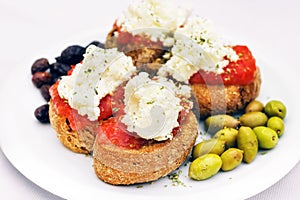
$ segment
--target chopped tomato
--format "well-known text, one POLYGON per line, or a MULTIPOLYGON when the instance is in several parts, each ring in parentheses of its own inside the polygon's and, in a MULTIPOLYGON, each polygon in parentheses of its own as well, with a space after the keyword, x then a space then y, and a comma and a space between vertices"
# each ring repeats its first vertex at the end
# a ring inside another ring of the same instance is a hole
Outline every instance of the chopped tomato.
MULTIPOLYGON (((138 149, 150 143, 155 141, 151 140, 147 140, 140 137, 135 133, 129 132, 127 129, 126 125, 121 122, 120 117, 112 117, 102 122, 102 124, 97 128, 96 133, 98 136, 98 141, 96 141, 100 144, 107 143, 107 139, 108 140, 113 144, 119 147, 130 149, 138 149)), ((187 113, 183 112, 180 112, 178 120, 179 124, 181 124, 186 116, 187 113)), ((172 130, 172 132, 173 136, 177 136, 176 135, 180 130, 180 126, 176 127, 172 130)))
POLYGON ((105 97, 101 99, 99 106, 100 111, 100 115, 98 119, 101 120, 109 118, 113 114, 112 109, 112 105, 111 103, 112 99, 111 95, 106 95, 105 97))
MULTIPOLYGON (((54 105, 54 107, 58 115, 63 116, 65 116, 68 120, 73 131, 74 130, 80 130, 92 124, 98 123, 97 121, 91 122, 86 115, 84 116, 80 115, 77 110, 71 108, 67 101, 68 100, 63 99, 60 97, 57 89, 59 82, 57 82, 53 85, 52 85, 49 91, 51 96, 51 99, 54 105)), ((99 119, 105 119, 111 116, 112 114, 112 108, 110 98, 108 94, 107 96, 103 98, 100 102, 99 106, 100 110, 100 115, 99 119)))
POLYGON ((229 64, 224 68, 224 72, 221 74, 216 74, 212 72, 208 72, 203 70, 201 70, 194 74, 190 79, 190 83, 211 84, 211 85, 215 84, 236 85, 246 85, 253 82, 255 78, 255 74, 257 69, 255 60, 247 46, 234 46, 233 49, 237 54, 239 56, 239 60, 236 62, 229 62, 229 64))
POLYGON ((71 75, 72 74, 74 69, 75 69, 76 65, 71 65, 71 69, 68 71, 67 75, 71 75))
MULTIPOLYGON (((126 126, 116 117, 112 117, 102 123, 97 130, 97 135, 101 134, 106 136, 107 139, 112 143, 120 147, 131 149, 138 149, 142 147, 143 145, 147 144, 148 141, 139 137, 132 133, 128 131, 127 130, 126 126)), ((98 141, 101 145, 101 141, 107 142, 106 140, 102 140, 103 137, 99 137, 98 141)))
POLYGON ((100 117, 97 119, 101 120, 106 119, 112 116, 114 116, 118 117, 125 114, 124 111, 124 101, 123 103, 124 95, 124 90, 123 85, 120 85, 112 95, 109 94, 102 98, 99 105, 100 111, 100 117))

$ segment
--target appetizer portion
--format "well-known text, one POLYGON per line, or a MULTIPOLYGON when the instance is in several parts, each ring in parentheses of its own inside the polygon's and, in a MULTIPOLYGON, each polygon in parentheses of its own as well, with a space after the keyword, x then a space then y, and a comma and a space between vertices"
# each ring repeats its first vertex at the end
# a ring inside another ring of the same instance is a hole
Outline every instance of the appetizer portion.
POLYGON ((189 99, 191 95, 189 86, 181 85, 176 86, 173 81, 160 77, 149 78, 149 74, 142 72, 130 80, 125 87, 124 98, 124 111, 122 115, 113 117, 101 124, 97 130, 97 135, 94 150, 94 168, 97 175, 100 179, 108 183, 116 185, 125 185, 152 181, 167 175, 171 172, 179 167, 187 158, 195 142, 198 135, 197 127, 198 123, 196 117, 191 111, 192 103, 189 99))
MULTIPOLYGON (((39 59, 32 68, 33 82, 38 88, 49 91, 45 97, 50 104, 38 109, 36 116, 43 123, 50 122, 59 139, 64 146, 76 153, 91 154, 93 158, 93 168, 98 178, 107 183, 114 185, 128 185, 153 181, 165 176, 180 167, 189 157, 192 150, 192 159, 205 155, 190 167, 189 176, 197 180, 203 180, 212 176, 221 169, 225 171, 233 169, 242 162, 242 157, 232 166, 230 155, 236 154, 245 156, 244 150, 233 149, 236 145, 229 145, 217 137, 194 148, 198 135, 199 120, 206 119, 206 124, 210 124, 210 131, 214 128, 210 122, 215 116, 219 119, 215 129, 219 128, 228 119, 233 119, 232 127, 228 125, 223 127, 237 134, 239 126, 243 124, 248 115, 241 117, 238 121, 226 114, 234 114, 242 110, 259 95, 261 83, 260 70, 253 55, 247 46, 228 43, 218 32, 210 20, 192 15, 190 10, 174 6, 166 1, 152 0, 134 1, 114 23, 106 38, 105 45, 96 41, 85 47, 73 46, 65 50, 56 60, 64 64, 54 64, 51 68, 47 59, 39 59), (211 158, 215 159, 217 166, 212 172, 202 176, 203 168, 199 163, 206 163, 211 158), (212 151, 203 151, 200 147, 207 146, 218 150, 218 157, 226 150, 230 150, 221 158, 216 157, 212 151), (53 78, 45 71, 49 69, 53 71, 53 78), (49 119, 44 115, 49 111, 49 119)), ((268 122, 266 117, 263 125, 268 122)))

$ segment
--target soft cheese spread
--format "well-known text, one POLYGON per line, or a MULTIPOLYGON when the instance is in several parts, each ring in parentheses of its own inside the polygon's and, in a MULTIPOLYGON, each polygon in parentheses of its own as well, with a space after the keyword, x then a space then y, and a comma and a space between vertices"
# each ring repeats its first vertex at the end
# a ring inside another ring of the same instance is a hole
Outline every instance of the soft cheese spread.
POLYGON ((218 35, 211 21, 207 20, 207 19, 196 16, 188 19, 187 23, 183 26, 177 29, 174 36, 175 40, 175 44, 171 50, 173 55, 171 59, 159 70, 159 75, 165 76, 170 75, 179 81, 187 82, 192 75, 201 69, 205 71, 220 74, 224 72, 224 67, 228 65, 230 61, 236 62, 239 57, 233 49, 229 45, 225 40, 218 35))
POLYGON ((147 139, 153 139, 159 141, 173 138, 172 129, 179 126, 178 120, 179 112, 184 109, 181 104, 182 98, 189 98, 191 94, 190 87, 182 85, 177 87, 174 82, 163 77, 157 77, 150 79, 148 73, 142 72, 130 80, 125 87, 125 114, 122 121, 127 127, 128 131, 135 132, 142 138, 147 139))

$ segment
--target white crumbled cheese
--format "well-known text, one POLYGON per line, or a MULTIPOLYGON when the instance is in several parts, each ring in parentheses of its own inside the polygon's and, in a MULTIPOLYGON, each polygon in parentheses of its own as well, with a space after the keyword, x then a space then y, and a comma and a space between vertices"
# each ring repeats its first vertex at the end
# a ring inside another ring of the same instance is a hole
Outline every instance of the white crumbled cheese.
POLYGON ((162 76, 166 76, 170 75, 178 81, 187 82, 192 75, 199 70, 202 66, 210 66, 214 64, 208 57, 201 47, 194 41, 189 39, 185 35, 175 34, 176 42, 172 49, 172 57, 158 70, 158 75, 162 76))
POLYGON ((238 60, 238 56, 235 52, 224 39, 219 36, 213 26, 212 22, 206 19, 198 17, 191 17, 184 26, 177 29, 174 36, 175 40, 175 44, 171 51, 173 55, 171 59, 158 71, 159 75, 164 76, 170 75, 179 81, 187 82, 192 75, 201 69, 202 69, 208 72, 213 72, 219 74, 224 72, 223 68, 229 64, 229 61, 224 59, 226 56, 229 60, 234 62, 238 60))
POLYGON ((127 125, 127 129, 132 132, 136 132, 141 137, 147 139, 153 139, 159 141, 170 139, 173 137, 172 132, 173 128, 178 127, 179 125, 177 120, 180 112, 184 108, 181 104, 181 98, 189 98, 191 94, 191 90, 190 87, 183 85, 177 88, 172 81, 162 77, 156 77, 153 79, 149 79, 149 74, 145 72, 142 72, 130 80, 125 87, 125 114, 122 120, 123 123, 127 125))
POLYGON ((80 115, 87 115, 91 121, 97 120, 100 115, 100 110, 98 106, 100 102, 100 100, 108 94, 113 92, 121 83, 130 79, 132 74, 136 72, 136 67, 134 67, 131 57, 127 57, 124 53, 118 52, 117 49, 101 49, 91 44, 87 49, 82 63, 77 64, 71 76, 63 76, 58 86, 58 91, 61 98, 66 99, 71 107, 77 110, 80 115))
POLYGON ((179 27, 184 24, 190 14, 190 10, 181 8, 174 6, 175 4, 169 1, 155 0, 134 0, 125 12, 124 12, 117 21, 117 25, 121 28, 122 31, 126 31, 135 34, 144 34, 150 37, 154 41, 158 40, 163 42, 165 46, 172 46, 174 41, 168 35, 169 32, 173 32, 179 27))

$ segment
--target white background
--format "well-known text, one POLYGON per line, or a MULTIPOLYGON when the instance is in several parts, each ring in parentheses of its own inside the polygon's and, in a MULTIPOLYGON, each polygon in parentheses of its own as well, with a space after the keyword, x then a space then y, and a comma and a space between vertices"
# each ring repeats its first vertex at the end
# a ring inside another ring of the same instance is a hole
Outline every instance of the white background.
MULTIPOLYGON (((40 57, 47 57, 48 48, 56 48, 58 53, 69 44, 77 44, 76 35, 84 35, 96 30, 106 32, 110 29, 114 20, 127 5, 129 1, 121 1, 113 0, 105 1, 87 0, 83 1, 69 0, 0 0, 0 56, 1 60, 0 70, 0 98, 6 98, 5 94, 1 93, 1 86, 5 84, 5 76, 10 73, 11 69, 22 64, 27 68, 30 74, 30 67, 34 60, 40 57), (60 41, 70 41, 64 43, 60 41), (110 7, 106 6, 109 2, 110 7)), ((237 36, 235 40, 248 45, 256 55, 267 60, 270 65, 280 66, 284 72, 287 63, 295 73, 299 72, 300 62, 299 58, 300 54, 299 48, 300 44, 300 3, 295 0, 287 0, 283 1, 275 0, 227 0, 225 4, 222 0, 202 1, 191 1, 182 1, 187 5, 191 5, 199 15, 212 19, 226 33, 237 36)), ((12 166, 1 150, 0 153, 0 199, 61 199, 36 185, 26 178, 12 166)), ((298 164, 289 174, 277 183, 261 193, 251 198, 251 200, 262 199, 298 199, 300 192, 298 188, 300 184, 300 164, 298 164)), ((299 80, 295 80, 290 89, 299 92, 299 80)), ((21 96, 19 105, 7 105, 10 106, 25 106, 21 96)), ((23 85, 19 83, 21 91, 23 85)))

